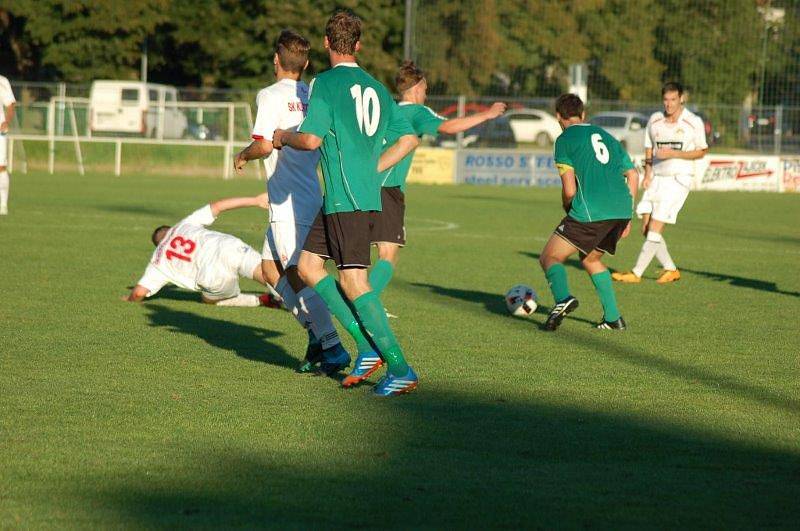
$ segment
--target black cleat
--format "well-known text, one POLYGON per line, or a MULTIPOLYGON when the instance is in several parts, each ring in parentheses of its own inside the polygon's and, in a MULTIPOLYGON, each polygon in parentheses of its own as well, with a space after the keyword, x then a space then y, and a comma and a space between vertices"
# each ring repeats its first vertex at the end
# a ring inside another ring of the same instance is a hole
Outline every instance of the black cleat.
POLYGON ((322 346, 320 342, 314 337, 313 333, 309 329, 309 341, 304 359, 300 366, 297 368, 297 372, 302 373, 317 373, 319 370, 319 365, 324 359, 322 346))
POLYGON ((552 309, 544 325, 544 329, 548 331, 553 331, 557 329, 566 315, 578 308, 579 302, 575 297, 570 296, 563 301, 556 304, 552 309))
POLYGON ((596 328, 602 330, 625 330, 627 327, 626 323, 620 315, 620 318, 613 322, 603 321, 596 325, 596 328))

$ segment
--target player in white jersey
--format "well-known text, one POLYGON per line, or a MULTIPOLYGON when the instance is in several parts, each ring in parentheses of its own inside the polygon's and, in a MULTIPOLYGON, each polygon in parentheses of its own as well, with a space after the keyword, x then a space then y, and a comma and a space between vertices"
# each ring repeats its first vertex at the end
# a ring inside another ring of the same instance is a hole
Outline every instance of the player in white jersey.
POLYGON ((10 178, 7 170, 8 158, 8 141, 7 136, 14 113, 16 101, 9 82, 6 77, 0 75, 0 215, 6 215, 8 212, 8 199, 10 183, 10 178))
POLYGON ((270 217, 262 253, 262 266, 264 278, 280 294, 288 308, 309 333, 309 347, 299 372, 313 372, 319 362, 323 372, 331 374, 349 365, 350 357, 342 345, 326 305, 315 291, 304 284, 297 274, 298 259, 307 235, 322 205, 322 196, 316 169, 320 156, 319 151, 304 151, 288 148, 281 150, 273 149, 272 140, 275 129, 295 130, 305 117, 309 91, 308 86, 299 79, 308 64, 309 42, 298 34, 285 29, 279 36, 273 61, 277 82, 261 90, 257 97, 257 114, 252 134, 253 142, 236 156, 234 166, 239 174, 248 161, 263 158, 268 180, 267 185, 270 217))
POLYGON ((663 272, 656 281, 662 284, 679 280, 681 275, 668 251, 663 235, 666 224, 676 224, 678 215, 689 193, 694 173, 694 161, 703 157, 708 149, 703 120, 683 106, 683 88, 679 83, 671 82, 665 84, 662 89, 664 111, 654 113, 647 124, 645 140, 645 176, 642 184, 645 191, 636 211, 643 220, 642 231, 646 238, 635 266, 630 272, 612 274, 614 280, 631 283, 639 283, 644 272, 654 257, 662 264, 663 272))
POLYGON ((137 302, 154 295, 167 283, 186 289, 200 292, 204 302, 221 306, 275 306, 271 295, 241 294, 238 277, 248 278, 266 285, 261 269, 259 253, 236 237, 207 229, 222 212, 238 208, 249 207, 267 208, 266 193, 255 197, 229 198, 213 202, 197 210, 173 226, 160 226, 153 233, 151 239, 156 248, 142 277, 124 300, 137 302))

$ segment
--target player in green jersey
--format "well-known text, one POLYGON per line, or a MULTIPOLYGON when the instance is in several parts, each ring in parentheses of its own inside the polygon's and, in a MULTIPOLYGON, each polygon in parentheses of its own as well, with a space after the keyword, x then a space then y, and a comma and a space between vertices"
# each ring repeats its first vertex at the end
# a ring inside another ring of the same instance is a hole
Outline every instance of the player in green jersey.
POLYGON ((562 180, 562 202, 567 215, 561 221, 541 252, 540 261, 556 302, 545 324, 545 330, 556 330, 564 317, 578 307, 578 300, 570 294, 564 262, 572 255, 577 252, 598 293, 604 312, 603 320, 596 326, 600 329, 625 329, 626 325, 619 312, 609 272, 601 260, 604 253, 614 254, 618 240, 629 234, 633 203, 638 183, 638 172, 620 143, 603 129, 585 122, 584 104, 575 94, 564 94, 556 100, 556 116, 564 132, 555 141, 554 158, 562 180))
MULTIPOLYGON (((381 293, 390 280, 397 262, 398 249, 405 245, 404 215, 405 211, 405 185, 414 154, 408 154, 397 164, 385 172, 382 177, 381 212, 374 212, 374 227, 372 233, 372 243, 379 248, 379 259, 370 271, 369 281, 374 291, 381 293)), ((395 80, 397 89, 401 96, 399 106, 400 114, 407 119, 417 136, 429 135, 435 137, 440 133, 454 134, 468 130, 484 122, 501 116, 506 111, 506 103, 495 102, 489 109, 466 117, 446 119, 438 115, 424 104, 427 96, 427 85, 423 71, 410 61, 405 61, 399 69, 395 80)), ((386 138, 390 144, 395 138, 386 138)))
MULTIPOLYGON (((311 228, 299 260, 298 271, 303 281, 317 291, 337 318, 355 339, 359 353, 352 374, 366 378, 386 362, 389 370, 374 388, 376 395, 387 396, 408 392, 417 387, 417 376, 405 360, 404 355, 390 327, 379 296, 369 285, 367 271, 370 264, 371 212, 381 210, 381 184, 379 173, 393 166, 416 147, 418 140, 386 88, 356 64, 355 54, 360 50, 361 20, 351 10, 335 12, 326 25, 325 47, 328 51, 332 67, 312 81, 307 115, 296 132, 276 130, 273 139, 275 147, 290 146, 296 149, 320 149, 324 187, 323 208, 311 228), (324 261, 332 258, 339 270, 339 282, 354 311, 339 292, 335 279, 326 273, 324 261), (397 138, 396 142, 384 150, 384 138, 397 138)), ((342 384, 348 386, 353 381, 345 379, 342 384)))

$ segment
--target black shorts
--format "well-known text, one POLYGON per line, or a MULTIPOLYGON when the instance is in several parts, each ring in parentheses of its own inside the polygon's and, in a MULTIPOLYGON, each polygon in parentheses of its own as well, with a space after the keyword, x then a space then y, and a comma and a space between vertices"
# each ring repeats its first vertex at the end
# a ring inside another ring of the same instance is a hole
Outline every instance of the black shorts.
POLYGON ((580 222, 568 216, 563 218, 554 233, 579 249, 582 254, 586 255, 595 249, 611 255, 615 254, 617 244, 630 220, 626 219, 605 220, 596 222, 580 222))
POLYGON ((381 191, 382 211, 372 211, 373 225, 371 240, 372 243, 390 243, 404 246, 406 242, 405 238, 404 217, 405 209, 404 194, 399 187, 384 187, 381 191))
POLYGON ((372 222, 372 211, 341 212, 324 215, 321 210, 315 219, 302 249, 327 259, 333 259, 338 269, 351 268, 367 268, 371 264, 370 255, 370 249, 372 222))

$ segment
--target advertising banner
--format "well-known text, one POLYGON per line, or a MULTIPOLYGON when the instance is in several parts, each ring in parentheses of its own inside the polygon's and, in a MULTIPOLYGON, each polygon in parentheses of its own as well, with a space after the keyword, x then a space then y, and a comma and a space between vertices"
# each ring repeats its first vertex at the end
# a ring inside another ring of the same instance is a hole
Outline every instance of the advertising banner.
POLYGON ((800 157, 796 157, 794 158, 785 158, 781 160, 782 172, 782 177, 783 191, 788 192, 800 192, 800 157))
POLYGON ((708 155, 696 163, 695 189, 704 190, 763 191, 780 191, 782 186, 781 173, 781 162, 778 156, 708 155))
POLYGON ((456 183, 479 185, 494 185, 547 187, 560 186, 561 182, 556 169, 553 156, 549 154, 503 149, 466 149, 457 151, 456 183))
POLYGON ((454 181, 455 159, 455 154, 454 150, 441 148, 421 147, 416 149, 407 180, 410 183, 437 184, 452 184, 454 181))

